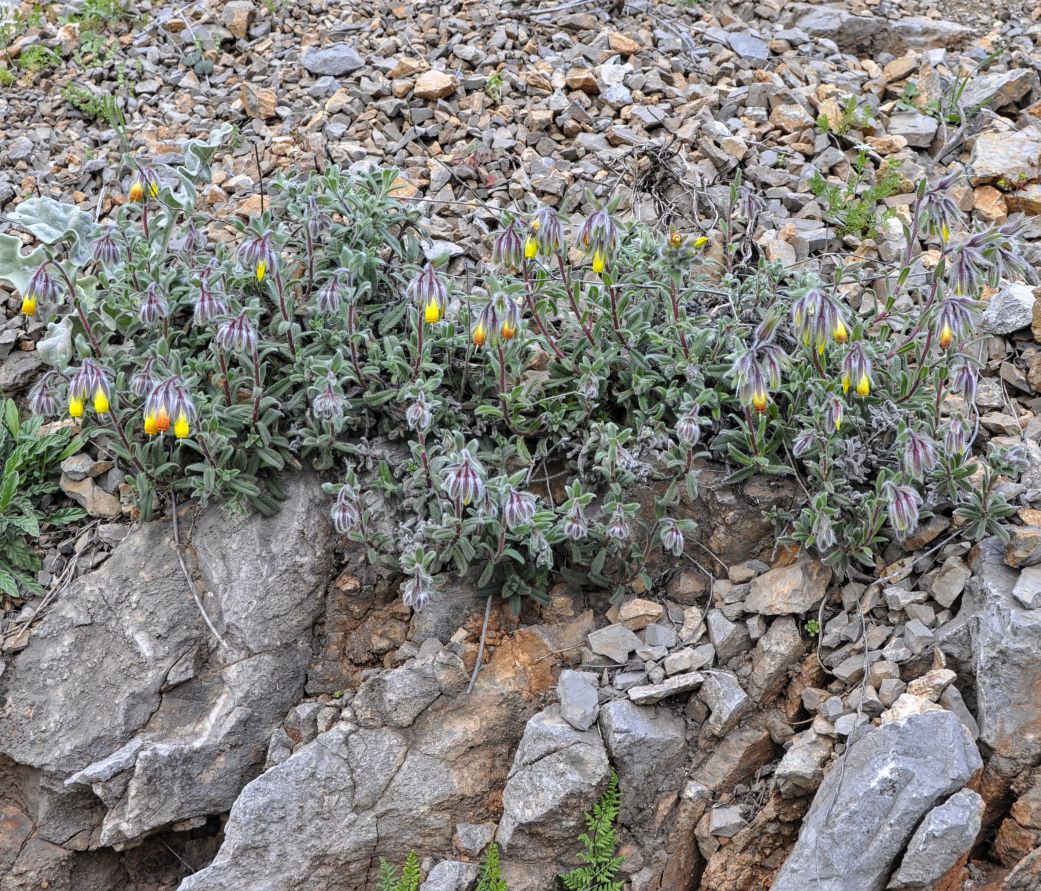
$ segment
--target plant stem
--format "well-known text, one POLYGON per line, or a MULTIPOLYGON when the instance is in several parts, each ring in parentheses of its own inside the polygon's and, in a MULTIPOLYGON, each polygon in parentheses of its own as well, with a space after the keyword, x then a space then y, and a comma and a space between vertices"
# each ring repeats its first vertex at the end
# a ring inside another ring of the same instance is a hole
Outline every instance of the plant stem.
POLYGON ((559 359, 564 359, 565 355, 558 346, 555 340, 549 333, 537 309, 536 303, 532 292, 529 271, 527 263, 523 264, 523 275, 526 301, 539 330, 559 359))
POLYGON ((262 390, 259 355, 257 347, 254 345, 252 354, 254 377, 254 397, 253 420, 254 427, 258 423, 262 390))
POLYGON ((558 252, 557 256, 559 269, 570 304, 576 318, 591 346, 596 347, 595 339, 587 324, 583 319, 571 288, 569 278, 567 274, 562 253, 558 252))
POLYGON ((413 365, 414 372, 418 372, 422 364, 424 352, 424 321, 421 310, 417 310, 417 350, 413 365))
POLYGON ((280 270, 276 263, 274 274, 275 283, 277 292, 280 313, 284 322, 287 324, 287 343, 292 357, 295 361, 296 355, 296 350, 295 339, 293 335, 292 322, 292 317, 289 310, 286 298, 284 286, 280 270))
POLYGON ((217 356, 219 366, 221 374, 221 378, 223 391, 227 405, 230 406, 232 402, 229 384, 227 364, 222 350, 216 344, 214 340, 214 350, 217 356))

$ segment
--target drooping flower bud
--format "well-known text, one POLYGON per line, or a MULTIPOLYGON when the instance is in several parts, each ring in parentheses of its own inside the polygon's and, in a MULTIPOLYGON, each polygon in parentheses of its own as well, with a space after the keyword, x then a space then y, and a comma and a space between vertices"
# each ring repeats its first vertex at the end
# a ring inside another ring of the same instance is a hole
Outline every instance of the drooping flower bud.
POLYGON ((39 304, 56 302, 60 293, 60 288, 58 284, 48 271, 46 263, 38 267, 28 281, 23 296, 21 307, 21 312, 28 317, 36 314, 39 304))
POLYGON ((511 488, 507 496, 503 509, 503 517, 506 527, 512 532, 519 527, 529 524, 534 516, 536 508, 536 499, 530 492, 520 492, 511 488))
POLYGON ((905 435, 903 463, 905 472, 914 479, 920 481, 937 465, 938 457, 935 445, 929 437, 909 431, 905 435))
POLYGON ((101 368, 90 359, 84 359, 81 363, 80 367, 70 380, 68 392, 69 400, 69 415, 75 418, 83 417, 86 403, 91 402, 97 414, 105 414, 109 411, 111 391, 107 378, 101 368))
POLYGON ((579 230, 577 237, 580 247, 592 256, 593 272, 602 273, 612 258, 619 245, 619 230, 606 209, 600 209, 588 217, 579 230))
POLYGON ((360 520, 360 513, 358 505, 358 493, 354 488, 348 485, 343 485, 339 492, 331 512, 331 516, 336 532, 342 535, 348 533, 356 527, 360 520))
POLYGON ((701 432, 697 407, 695 406, 680 417, 677 422, 675 430, 678 441, 689 448, 694 446, 699 442, 701 432))
POLYGON ((113 236, 111 228, 95 241, 92 247, 92 257, 103 266, 109 267, 117 265, 123 257, 123 252, 113 236))
POLYGON ((337 419, 343 417, 345 404, 343 397, 338 393, 335 387, 336 379, 334 374, 330 371, 327 375, 325 385, 313 401, 312 408, 315 417, 323 419, 337 419))
POLYGON ((606 537, 611 540, 620 543, 628 540, 631 536, 631 528, 627 517, 620 504, 612 514, 610 521, 605 531, 606 537))
POLYGON ((512 221, 493 242, 492 261, 505 271, 512 271, 521 267, 526 255, 525 246, 514 222, 512 221))
POLYGON ((437 273, 432 264, 428 262, 412 280, 406 290, 406 296, 416 304, 421 314, 421 318, 428 324, 436 324, 443 316, 445 307, 447 303, 447 290, 437 273))
POLYGON ((533 217, 529 226, 529 234, 525 242, 525 258, 532 259, 539 254, 550 256, 564 249, 564 234, 562 225, 556 211, 549 207, 543 207, 533 217))
POLYGON ((886 486, 886 492, 888 499, 888 514, 890 522, 897 534, 898 538, 902 539, 916 527, 921 506, 921 495, 913 488, 906 485, 896 485, 891 483, 886 486))
POLYGON ((216 342, 220 348, 233 352, 252 354, 256 346, 257 338, 256 331, 244 308, 238 315, 222 324, 218 329, 216 335, 216 342))
POLYGON ((562 524, 562 530, 567 537, 573 541, 579 541, 585 538, 588 534, 588 524, 580 503, 576 500, 572 504, 562 524))
POLYGON ((452 499, 466 506, 475 501, 484 494, 485 489, 484 478, 484 470, 478 461, 471 454, 468 448, 464 447, 445 468, 444 477, 445 490, 452 499))
POLYGON ((226 301, 209 287, 208 281, 202 280, 199 290, 195 300, 193 311, 193 320, 195 324, 205 324, 214 320, 219 317, 227 315, 229 309, 226 301))
POLYGON ((420 391, 410 402, 406 410, 406 422, 411 429, 419 433, 424 434, 429 430, 432 423, 432 407, 424 391, 420 391))
POLYGON ((149 325, 153 325, 169 317, 170 311, 168 302, 154 281, 148 287, 139 309, 139 318, 142 323, 149 325))
POLYGON ((677 522, 671 518, 666 518, 662 520, 660 530, 660 539, 664 549, 675 556, 681 556, 684 550, 684 535, 677 522))
POLYGON ((247 241, 239 248, 239 258, 243 265, 251 271, 258 283, 262 283, 267 275, 277 268, 278 257, 273 244, 271 234, 267 232, 247 241))
POLYGON ((136 175, 129 188, 128 195, 130 202, 141 203, 150 199, 154 200, 158 197, 159 185, 158 174, 150 167, 142 165, 138 169, 136 175))
POLYGON ((51 417, 57 415, 59 410, 59 401, 55 386, 56 376, 54 372, 48 372, 34 385, 29 395, 29 406, 32 413, 44 417, 51 417))

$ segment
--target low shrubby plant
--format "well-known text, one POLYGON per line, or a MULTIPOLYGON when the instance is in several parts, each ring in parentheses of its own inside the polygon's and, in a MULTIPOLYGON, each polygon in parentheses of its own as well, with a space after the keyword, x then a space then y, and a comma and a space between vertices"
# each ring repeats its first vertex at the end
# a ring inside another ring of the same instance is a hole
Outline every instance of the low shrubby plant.
MULTIPOLYGON (((950 193, 952 178, 920 185, 906 225, 907 253, 890 275, 868 282, 861 262, 841 258, 820 278, 756 259, 751 196, 735 184, 724 233, 664 231, 618 220, 608 205, 577 221, 550 207, 517 209, 490 238, 490 261, 469 272, 449 275, 392 170, 353 175, 339 168, 269 182, 261 212, 247 221, 209 218, 196 202, 196 187, 227 130, 186 143, 184 166, 157 168, 134 162, 127 203, 107 223, 43 197, 22 203, 11 218, 43 243, 27 256, 13 236, 0 236, 0 275, 18 287, 25 311, 51 320, 40 354, 53 366, 30 395, 34 409, 50 416, 62 408, 86 426, 106 428, 145 518, 167 492, 275 512, 284 470, 309 465, 340 479, 327 485, 336 529, 365 546, 371 560, 403 574, 404 599, 420 608, 451 573, 473 573, 480 591, 543 598, 556 578, 620 592, 653 583, 646 566, 653 550, 681 556, 690 545, 700 468, 707 457, 729 465, 734 482, 761 473, 795 476, 806 499, 778 518, 781 533, 836 567, 871 566, 884 541, 910 533, 928 507, 970 504, 977 362, 962 346, 971 334, 979 289, 1023 268, 1013 247, 1014 225, 967 233, 950 193)), ((976 511, 993 518, 1002 497, 993 485, 976 511)))
POLYGON ((58 464, 82 448, 82 441, 66 427, 44 430, 44 418, 21 419, 14 400, 0 402, 0 593, 16 599, 45 593, 35 578, 41 567, 39 557, 34 549, 43 528, 59 526, 78 521, 87 515, 81 508, 71 507, 49 510, 43 508, 43 499, 58 492, 58 464))

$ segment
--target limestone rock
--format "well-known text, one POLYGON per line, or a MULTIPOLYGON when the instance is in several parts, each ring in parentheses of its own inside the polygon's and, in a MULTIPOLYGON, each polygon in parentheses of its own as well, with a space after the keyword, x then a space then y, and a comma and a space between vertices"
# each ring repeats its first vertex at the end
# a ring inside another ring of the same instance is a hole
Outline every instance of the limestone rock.
POLYGON ((577 730, 582 731, 588 730, 596 721, 600 710, 599 705, 597 677, 593 674, 565 669, 560 674, 557 687, 561 716, 577 730))
POLYGON ((893 862, 906 845, 920 819, 940 801, 962 788, 983 765, 977 749, 955 714, 944 711, 916 716, 881 726, 855 741, 846 755, 843 769, 830 771, 819 788, 793 851, 776 877, 772 891, 805 891, 808 876, 813 875, 820 891, 846 891, 853 886, 862 891, 883 891, 893 862))
POLYGON ((640 822, 637 816, 653 809, 660 794, 680 789, 685 779, 684 762, 686 751, 685 720, 666 706, 638 706, 627 700, 615 700, 602 707, 599 723, 608 754, 618 773, 624 814, 633 815, 635 824, 640 822))
POLYGON ((937 887, 941 879, 967 857, 980 830, 985 803, 979 794, 972 790, 964 789, 930 811, 912 836, 899 868, 887 887, 893 891, 923 891, 937 887))
POLYGON ((551 706, 529 720, 515 755, 502 796, 502 813, 497 838, 506 859, 519 867, 506 872, 509 886, 517 891, 532 891, 543 888, 572 854, 574 836, 584 828, 583 815, 601 795, 609 777, 610 768, 599 730, 577 731, 561 717, 557 706, 551 706))
POLYGON ((357 71, 365 66, 365 62, 351 45, 343 43, 320 49, 313 47, 305 51, 302 58, 302 64, 308 72, 315 75, 337 77, 357 71))
POLYGON ((432 100, 444 98, 454 93, 458 86, 458 82, 455 77, 442 71, 432 69, 419 75, 415 82, 414 95, 421 99, 432 100))
POLYGON ((831 570, 816 560, 804 558, 791 565, 774 569, 754 579, 745 602, 745 610, 763 615, 788 615, 805 613, 819 604, 825 594, 832 575, 831 570))

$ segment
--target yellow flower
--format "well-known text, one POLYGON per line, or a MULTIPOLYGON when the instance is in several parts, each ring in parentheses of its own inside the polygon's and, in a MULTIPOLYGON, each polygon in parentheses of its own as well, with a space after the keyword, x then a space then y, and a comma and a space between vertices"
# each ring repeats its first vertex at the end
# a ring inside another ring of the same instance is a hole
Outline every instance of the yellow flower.
POLYGON ((128 196, 130 201, 137 203, 143 201, 144 197, 144 187, 140 180, 135 180, 130 187, 128 196))
POLYGON ((598 274, 603 273, 605 266, 605 258, 603 252, 599 249, 594 252, 592 263, 592 268, 594 272, 598 274))
POLYGON ((848 332, 842 320, 838 320, 835 328, 833 334, 835 341, 840 344, 845 344, 848 339, 848 332))
MULTIPOLYGON (((533 259, 538 254, 538 244, 535 237, 529 235, 525 241, 524 252, 525 259, 533 259)), ((536 228, 535 223, 532 228, 536 228)))
POLYGON ((501 325, 500 334, 504 340, 510 340, 516 335, 516 327, 512 326, 507 320, 501 325))
POLYGON ((266 272, 266 267, 267 265, 265 261, 262 260, 257 263, 256 270, 255 269, 257 281, 262 283, 264 279, 266 272))
POLYGON ((106 414, 109 410, 109 401, 103 390, 100 387, 95 391, 93 403, 95 412, 99 414, 106 414))
POLYGON ((695 249, 699 249, 703 247, 707 244, 709 239, 705 236, 700 236, 693 242, 693 246, 695 249))
POLYGON ((76 418, 82 417, 84 413, 84 402, 82 398, 71 396, 69 399, 69 413, 71 417, 76 418))
POLYGON ((533 219, 530 225, 533 232, 537 232, 540 227, 540 221, 537 219, 533 219))
POLYGON ((945 350, 951 346, 954 338, 954 333, 948 324, 945 323, 940 333, 939 342, 940 347, 945 350))
POLYGON ((941 237, 943 242, 947 242, 949 240, 950 234, 948 226, 945 224, 943 224, 941 230, 941 237))
POLYGON ((441 308, 436 300, 430 300, 427 304, 424 313, 425 321, 429 324, 433 325, 440 321, 441 317, 441 308))
POLYGON ((826 342, 822 339, 817 342, 817 351, 819 356, 824 356, 826 342))
POLYGON ((144 417, 143 429, 145 433, 150 436, 155 435, 158 431, 158 420, 155 414, 149 414, 144 417))
POLYGON ((168 431, 170 426, 170 421, 166 408, 161 406, 156 417, 156 426, 159 433, 164 433, 168 431))
POLYGON ((848 375, 843 375, 842 382, 842 389, 844 394, 848 393, 851 385, 850 379, 848 375))
POLYGON ((174 426, 174 433, 176 438, 181 439, 186 438, 189 434, 189 422, 187 417, 184 412, 180 412, 174 426))
POLYGON ((871 391, 870 381, 866 373, 862 375, 859 381, 858 380, 856 391, 859 396, 864 397, 868 396, 871 391))
POLYGON ((21 306, 21 312, 27 316, 32 316, 36 313, 37 303, 37 299, 35 295, 30 293, 24 296, 21 306))
POLYGON ((766 391, 756 391, 752 397, 752 405, 756 412, 761 413, 766 413, 768 401, 766 391))
POLYGON ((683 237, 681 233, 675 231, 670 234, 669 242, 672 248, 677 249, 683 244, 683 237))
POLYGON ((479 323, 472 332, 472 340, 475 346, 482 347, 485 343, 487 339, 487 332, 483 324, 479 323))

